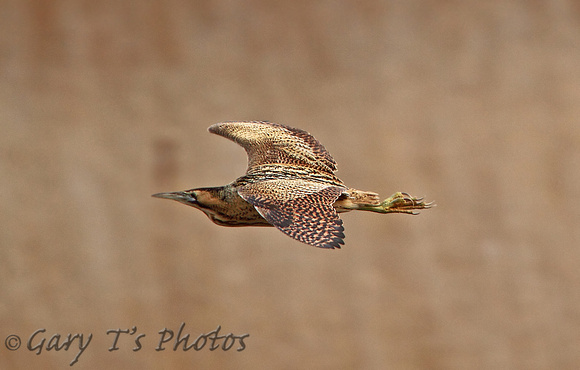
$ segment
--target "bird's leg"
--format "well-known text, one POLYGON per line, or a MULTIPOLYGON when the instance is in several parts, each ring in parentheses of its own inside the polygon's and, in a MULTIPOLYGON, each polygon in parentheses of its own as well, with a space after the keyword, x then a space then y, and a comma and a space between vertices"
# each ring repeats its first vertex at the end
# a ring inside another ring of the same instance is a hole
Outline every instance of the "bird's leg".
POLYGON ((415 215, 419 213, 417 210, 430 208, 434 205, 433 202, 424 203, 423 198, 417 198, 413 197, 407 193, 401 192, 397 192, 377 205, 360 205, 358 209, 380 213, 400 213, 413 214, 415 215))

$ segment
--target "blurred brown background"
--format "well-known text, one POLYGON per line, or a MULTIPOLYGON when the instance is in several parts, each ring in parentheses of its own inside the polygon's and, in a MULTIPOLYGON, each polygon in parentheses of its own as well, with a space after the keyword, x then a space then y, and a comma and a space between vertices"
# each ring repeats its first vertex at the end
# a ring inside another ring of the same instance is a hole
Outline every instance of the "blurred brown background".
POLYGON ((67 352, 44 351, 38 356, 25 347, 35 329, 47 329, 35 341, 57 334, 93 333, 93 340, 73 368, 378 369, 574 369, 580 367, 580 45, 580 4, 575 1, 287 1, 1 1, 0 20, 0 344, 12 333, 23 339, 17 352, 0 346, 0 368, 67 368, 79 349, 76 341, 67 352), (352 213, 343 215, 347 237, 343 250, 321 250, 300 244, 272 228, 225 228, 214 225, 200 212, 173 202, 150 198, 151 193, 225 184, 245 172, 246 158, 242 148, 205 130, 220 120, 270 120, 305 129, 317 137, 339 162, 338 174, 349 186, 380 192, 383 198, 398 190, 437 201, 438 207, 416 216, 352 213), (180 351, 155 351, 163 327, 177 331, 182 321, 192 340, 221 326, 221 334, 250 334, 244 351, 180 351), (129 334, 120 338, 117 351, 109 352, 113 339, 106 330, 135 327, 145 335, 139 352, 129 334))

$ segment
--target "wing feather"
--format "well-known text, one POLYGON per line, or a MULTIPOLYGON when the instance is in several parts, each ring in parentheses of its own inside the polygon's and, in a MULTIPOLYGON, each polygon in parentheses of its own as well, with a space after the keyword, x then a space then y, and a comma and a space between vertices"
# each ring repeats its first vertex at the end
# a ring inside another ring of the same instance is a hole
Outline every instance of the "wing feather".
POLYGON ((344 229, 340 218, 333 205, 336 200, 346 189, 341 187, 297 180, 271 180, 248 184, 237 189, 241 197, 253 205, 256 209, 267 221, 287 235, 302 242, 316 247, 333 249, 338 248, 344 243, 344 229))
POLYGON ((246 150, 248 157, 248 169, 265 164, 281 164, 305 166, 331 173, 337 170, 335 161, 322 144, 306 131, 275 123, 263 121, 243 121, 239 122, 224 122, 215 124, 209 127, 210 132, 227 138, 239 144, 246 150))

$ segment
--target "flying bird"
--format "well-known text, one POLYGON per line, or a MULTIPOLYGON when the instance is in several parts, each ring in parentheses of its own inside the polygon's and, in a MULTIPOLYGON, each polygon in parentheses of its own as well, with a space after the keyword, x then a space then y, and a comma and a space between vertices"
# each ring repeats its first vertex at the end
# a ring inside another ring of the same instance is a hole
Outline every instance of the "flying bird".
POLYGON ((222 226, 273 226, 292 238, 311 246, 334 249, 344 244, 344 228, 339 213, 357 210, 385 213, 395 213, 418 214, 417 210, 429 208, 434 204, 423 202, 423 198, 415 198, 404 192, 398 192, 381 202, 377 193, 348 188, 334 173, 337 168, 336 163, 325 147, 306 131, 275 123, 263 121, 219 122, 208 128, 209 132, 228 138, 244 148, 249 159, 246 173, 226 186, 197 188, 183 191, 153 194, 154 197, 174 200, 201 210, 215 223, 222 226))

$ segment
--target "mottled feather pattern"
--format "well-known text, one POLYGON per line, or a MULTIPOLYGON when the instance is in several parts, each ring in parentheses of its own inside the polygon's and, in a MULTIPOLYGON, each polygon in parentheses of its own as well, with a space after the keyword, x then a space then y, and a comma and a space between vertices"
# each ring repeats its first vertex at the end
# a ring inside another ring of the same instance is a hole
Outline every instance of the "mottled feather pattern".
POLYGON ((317 247, 334 249, 339 247, 344 243, 343 238, 345 237, 342 222, 332 204, 341 192, 342 194, 342 189, 338 188, 329 187, 319 192, 289 201, 286 209, 300 211, 293 214, 294 218, 293 222, 288 224, 288 226, 280 229, 288 235, 300 241, 317 247))
POLYGON ((309 148, 315 155, 315 160, 321 162, 331 171, 336 171, 337 167, 336 163, 330 154, 321 143, 317 140, 309 133, 303 130, 284 125, 276 124, 285 128, 294 136, 299 138, 303 140, 309 148))
POLYGON ((306 131, 279 124, 263 121, 250 121, 246 122, 224 122, 210 126, 209 131, 227 138, 241 145, 246 151, 248 155, 248 168, 264 164, 284 164, 308 166, 322 171, 331 172, 336 171, 336 162, 322 145, 306 131))
POLYGON ((297 179, 339 186, 346 186, 338 177, 332 173, 324 172, 308 167, 301 167, 277 164, 266 164, 264 165, 254 166, 248 169, 245 175, 237 179, 233 184, 235 186, 241 186, 250 183, 269 180, 281 179, 297 179))
POLYGON ((265 219, 280 230, 291 237, 307 244, 323 248, 340 248, 344 237, 342 222, 332 204, 344 192, 345 188, 314 183, 310 183, 298 180, 274 180, 250 184, 238 189, 239 194, 247 201, 252 204, 265 219))
POLYGON ((298 179, 291 179, 287 180, 274 180, 262 181, 248 184, 238 188, 238 192, 244 199, 246 194, 261 194, 262 198, 267 198, 278 201, 286 201, 302 197, 319 192, 324 189, 331 187, 342 190, 337 194, 337 198, 346 189, 345 187, 331 186, 327 184, 320 183, 298 179))

